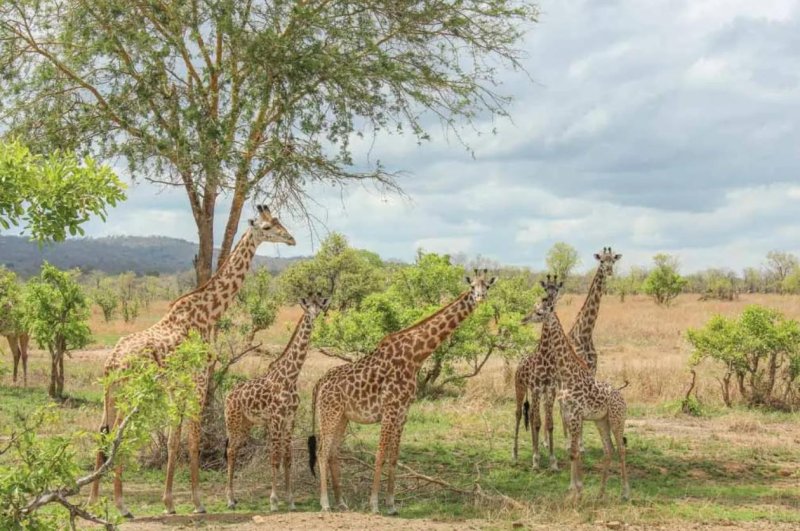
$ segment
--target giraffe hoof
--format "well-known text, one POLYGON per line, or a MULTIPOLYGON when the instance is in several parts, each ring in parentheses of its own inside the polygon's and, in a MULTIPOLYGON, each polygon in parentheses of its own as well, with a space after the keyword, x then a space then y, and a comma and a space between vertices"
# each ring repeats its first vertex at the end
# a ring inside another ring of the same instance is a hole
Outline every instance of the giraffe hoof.
POLYGON ((233 510, 236 508, 237 502, 238 501, 233 500, 231 502, 230 500, 227 504, 228 509, 233 510))
POLYGON ((349 508, 346 503, 342 502, 340 502, 337 506, 337 510, 342 511, 348 511, 349 509, 349 508))
POLYGON ((176 514, 176 510, 174 508, 172 509, 165 509, 164 514, 169 515, 174 515, 176 514))
POLYGON ((193 511, 194 514, 206 514, 207 511, 206 510, 203 506, 200 506, 193 511))
POLYGON ((129 511, 125 511, 125 512, 121 514, 122 518, 129 520, 133 520, 134 519, 134 515, 129 511))
POLYGON ((398 512, 396 508, 395 507, 391 507, 387 509, 387 516, 394 516, 398 515, 398 512))

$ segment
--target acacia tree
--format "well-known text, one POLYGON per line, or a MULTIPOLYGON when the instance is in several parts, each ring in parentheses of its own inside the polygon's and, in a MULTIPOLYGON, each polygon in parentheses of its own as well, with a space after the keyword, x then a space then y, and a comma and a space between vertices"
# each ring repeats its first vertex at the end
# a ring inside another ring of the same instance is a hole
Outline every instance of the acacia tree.
POLYGON ((275 202, 302 210, 308 185, 317 182, 341 184, 358 179, 396 190, 393 175, 374 160, 367 166, 354 164, 349 142, 355 137, 383 131, 406 131, 423 141, 436 116, 448 126, 480 116, 503 114, 508 100, 496 90, 499 67, 518 67, 521 53, 518 47, 525 26, 536 19, 537 11, 532 5, 509 0, 402 2, 257 2, 232 0, 161 2, 110 0, 67 2, 54 0, 5 0, 0 7, 0 89, 7 111, 4 125, 42 149, 56 145, 90 152, 104 158, 123 156, 132 175, 186 190, 201 244, 196 265, 200 282, 211 276, 215 207, 221 193, 230 193, 232 201, 225 225, 219 263, 229 254, 246 198, 269 193, 275 202))
POLYGON ((655 266, 644 281, 643 288, 644 292, 651 296, 658 305, 667 305, 680 294, 687 281, 678 273, 679 263, 676 257, 663 253, 658 253, 653 258, 655 266))
POLYGON ((76 280, 73 273, 62 271, 45 262, 40 275, 29 282, 25 299, 25 321, 31 335, 41 347, 49 351, 51 358, 51 369, 48 393, 51 398, 62 399, 64 383, 64 357, 69 350, 85 346, 92 337, 88 326, 89 310, 89 303, 76 280))

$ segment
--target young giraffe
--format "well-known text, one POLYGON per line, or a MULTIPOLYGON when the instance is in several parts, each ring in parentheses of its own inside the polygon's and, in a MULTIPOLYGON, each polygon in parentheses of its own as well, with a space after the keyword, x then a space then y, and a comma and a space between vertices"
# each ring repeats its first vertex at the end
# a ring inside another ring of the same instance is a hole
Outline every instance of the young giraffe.
MULTIPOLYGON (((540 460, 539 447, 539 435, 541 427, 540 399, 543 399, 545 418, 545 429, 548 433, 549 462, 552 470, 558 469, 553 442, 553 409, 557 384, 555 379, 556 369, 554 358, 545 354, 552 348, 552 328, 546 324, 542 328, 539 343, 536 351, 522 360, 515 373, 515 395, 516 399, 514 444, 512 456, 515 462, 518 458, 518 445, 520 421, 523 415, 526 430, 530 425, 533 451, 532 460, 532 469, 538 469, 540 460), (525 398, 530 395, 530 402, 525 398)), ((557 300, 563 282, 559 283, 556 277, 547 276, 547 281, 541 283, 547 294, 557 300)))
POLYGON ((613 434, 620 457, 622 481, 622 498, 627 500, 630 494, 625 457, 626 451, 624 433, 626 414, 626 403, 620 391, 607 383, 596 381, 589 366, 576 352, 565 333, 555 310, 556 298, 549 294, 535 307, 533 312, 523 319, 523 323, 539 322, 551 328, 552 347, 545 352, 545 356, 552 356, 556 365, 556 372, 560 387, 559 397, 567 414, 567 420, 570 437, 571 481, 570 488, 576 501, 580 498, 583 485, 582 480, 581 457, 579 445, 584 420, 593 420, 598 428, 604 448, 604 459, 600 495, 604 495, 609 472, 613 448, 611 436, 613 434))
POLYGON ((228 507, 233 509, 237 503, 233 493, 233 477, 237 451, 246 440, 252 427, 257 424, 267 426, 271 444, 272 484, 270 503, 272 512, 278 510, 277 482, 280 465, 283 461, 286 501, 291 511, 295 509, 291 486, 291 440, 295 416, 299 403, 297 384, 298 377, 307 355, 308 346, 315 319, 327 309, 329 299, 318 294, 300 300, 304 313, 282 355, 270 364, 265 374, 236 386, 227 396, 225 408, 225 418, 227 435, 226 450, 228 471, 227 486, 228 507))
MULTIPOLYGON (((164 317, 149 328, 123 337, 118 341, 105 365, 105 374, 127 367, 133 358, 142 358, 150 360, 160 365, 187 336, 191 330, 198 330, 204 338, 208 338, 215 324, 227 308, 240 288, 249 269, 257 247, 264 242, 281 242, 292 246, 296 242, 277 218, 273 217, 265 206, 258 206, 259 216, 257 220, 250 220, 250 226, 226 261, 207 282, 195 290, 175 300, 164 317)), ((189 422, 189 448, 192 498, 197 513, 205 512, 199 494, 199 454, 200 428, 198 419, 189 422)), ((168 442, 168 459, 163 500, 167 513, 175 513, 172 492, 173 477, 180 446, 181 423, 171 429, 168 442)), ((114 405, 114 388, 106 388, 104 399, 104 413, 100 431, 107 432, 121 422, 114 405)), ((122 493, 122 467, 118 466, 115 473, 114 488, 115 505, 124 517, 133 518, 124 504, 122 493)), ((208 377, 208 371, 196 377, 201 404, 205 402, 208 377)), ((90 503, 96 501, 99 495, 99 479, 92 484, 90 503)), ((105 457, 102 452, 98 452, 96 462, 97 469, 104 463, 105 457)))
POLYGON ((347 509, 341 498, 339 459, 338 452, 347 425, 350 421, 366 424, 381 422, 381 434, 375 462, 375 469, 370 499, 372 512, 379 512, 378 496, 384 459, 388 462, 387 506, 389 514, 396 514, 394 499, 395 473, 401 435, 410 405, 416 394, 417 374, 425 360, 442 344, 485 298, 496 278, 486 279, 487 270, 476 271, 475 279, 466 278, 471 288, 438 312, 409 328, 386 336, 371 354, 355 362, 335 367, 326 373, 315 386, 312 397, 312 430, 317 411, 319 412, 320 446, 317 456, 315 434, 308 438, 310 465, 312 473, 318 456, 320 461, 320 503, 323 511, 331 510, 327 490, 327 476, 330 469, 335 501, 340 508, 347 509))
MULTIPOLYGON (((575 348, 576 352, 580 354, 587 363, 594 376, 597 370, 598 355, 593 342, 593 332, 599 312, 600 302, 606 288, 606 280, 613 275, 613 266, 623 255, 613 253, 611 247, 604 247, 601 253, 594 254, 594 258, 599 262, 598 267, 590 285, 586 298, 568 334, 568 339, 575 348)), ((562 407, 561 416, 567 450, 570 446, 565 413, 562 407)), ((583 451, 583 440, 580 444, 581 451, 583 451)))

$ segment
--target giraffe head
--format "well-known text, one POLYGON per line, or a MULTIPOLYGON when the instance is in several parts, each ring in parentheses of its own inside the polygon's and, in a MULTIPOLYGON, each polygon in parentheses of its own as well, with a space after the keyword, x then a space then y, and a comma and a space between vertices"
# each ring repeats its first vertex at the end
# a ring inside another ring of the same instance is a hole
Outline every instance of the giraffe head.
POLYGON ((545 289, 545 295, 541 301, 536 304, 532 312, 524 317, 522 321, 523 324, 538 323, 544 322, 555 310, 556 303, 560 295, 560 291, 563 286, 563 281, 558 281, 557 275, 552 276, 548 274, 545 280, 540 281, 540 285, 545 289))
POLYGON ((317 292, 316 294, 310 294, 306 297, 301 298, 299 302, 305 313, 309 316, 312 321, 316 319, 318 316, 323 314, 327 309, 330 302, 330 297, 323 297, 321 293, 317 292))
POLYGON ((474 271, 474 277, 465 276, 465 280, 470 286, 470 293, 469 297, 476 303, 481 302, 486 298, 489 288, 496 282, 496 277, 488 277, 488 269, 478 270, 477 267, 474 271))
POLYGON ((295 239, 281 223, 277 217, 272 216, 267 206, 263 205, 257 205, 258 217, 248 221, 253 235, 257 244, 265 242, 271 242, 284 243, 291 246, 295 245, 295 239))
POLYGON ((604 247, 601 253, 594 254, 595 259, 599 261, 599 266, 606 275, 609 276, 613 275, 613 267, 616 262, 622 258, 622 255, 613 253, 611 247, 604 247))

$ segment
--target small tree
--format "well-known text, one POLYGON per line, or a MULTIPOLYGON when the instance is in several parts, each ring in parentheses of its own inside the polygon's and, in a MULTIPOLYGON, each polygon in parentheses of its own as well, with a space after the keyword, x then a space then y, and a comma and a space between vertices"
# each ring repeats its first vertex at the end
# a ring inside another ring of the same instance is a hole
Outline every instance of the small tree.
POLYGON ((660 305, 667 305, 680 294, 686 282, 678 272, 678 262, 677 258, 663 253, 659 253, 653 257, 655 268, 650 272, 643 285, 644 292, 651 296, 660 305))
POLYGON ((771 287, 775 291, 781 292, 784 280, 794 271, 798 268, 800 262, 795 254, 774 250, 768 253, 766 266, 771 287))
POLYGON ((796 268, 783 280, 782 285, 782 291, 785 293, 800 294, 800 268, 796 268))
POLYGON ((82 224, 89 220, 92 215, 105 220, 107 205, 115 206, 117 202, 125 198, 123 184, 108 166, 98 164, 91 158, 80 159, 69 153, 55 152, 48 157, 32 154, 27 147, 16 141, 0 141, 0 227, 6 229, 23 224, 23 230, 29 231, 32 237, 40 241, 65 239, 67 235, 83 234, 82 224))
POLYGON ((77 274, 73 272, 62 272, 45 261, 40 275, 30 281, 25 298, 25 319, 32 336, 42 348, 47 348, 51 357, 51 370, 48 391, 49 396, 55 399, 63 399, 64 377, 64 356, 72 349, 84 347, 91 340, 91 334, 88 326, 89 310, 88 302, 75 278, 77 274))
POLYGON ((688 330, 688 338, 695 350, 689 363, 696 367, 703 359, 710 358, 723 364, 726 372, 720 381, 723 400, 728 407, 732 405, 731 381, 735 380, 740 395, 748 406, 796 407, 798 403, 798 390, 797 379, 800 374, 800 323, 787 319, 778 311, 754 305, 747 307, 737 319, 716 315, 701 329, 688 330))
POLYGON ((645 269, 637 266, 632 266, 627 274, 615 274, 612 278, 609 284, 610 289, 618 295, 621 302, 625 302, 626 297, 630 295, 635 295, 641 292, 644 282, 647 277, 647 273, 645 269))
POLYGON ((284 301, 292 304, 309 293, 319 291, 329 294, 334 287, 330 308, 342 310, 356 306, 370 294, 386 288, 386 274, 383 263, 378 255, 371 252, 350 247, 346 237, 339 233, 331 233, 323 242, 314 258, 293 264, 282 273, 279 280, 284 301))
POLYGON ((558 242, 552 246, 547 255, 546 262, 548 269, 555 274, 561 279, 567 279, 576 266, 580 265, 580 259, 577 250, 568 244, 563 242, 558 242))
POLYGON ((116 309, 119 304, 119 297, 112 290, 100 288, 102 289, 96 289, 92 297, 93 301, 101 308, 105 322, 109 322, 112 318, 116 309))

